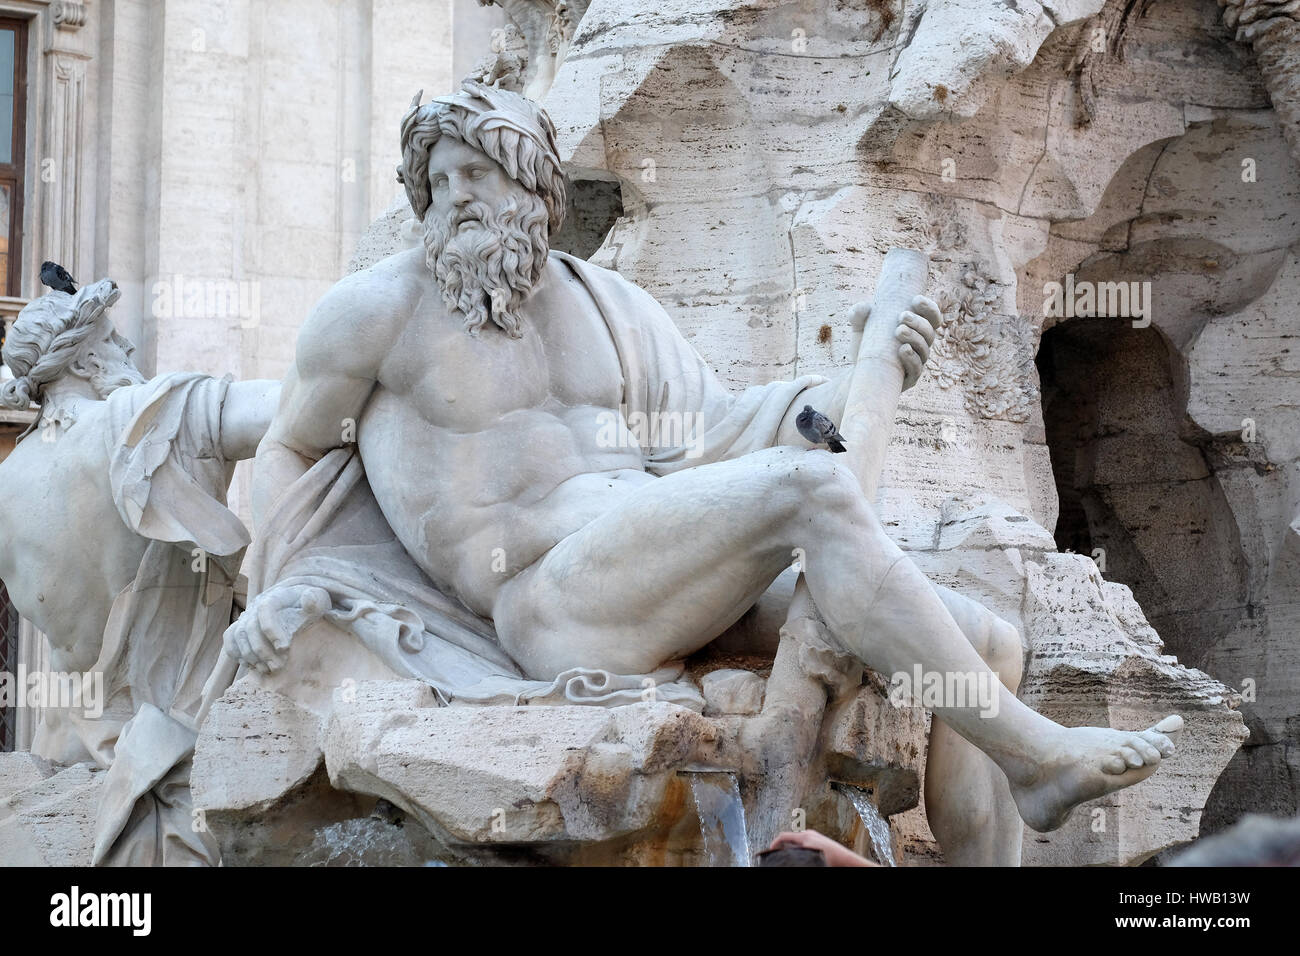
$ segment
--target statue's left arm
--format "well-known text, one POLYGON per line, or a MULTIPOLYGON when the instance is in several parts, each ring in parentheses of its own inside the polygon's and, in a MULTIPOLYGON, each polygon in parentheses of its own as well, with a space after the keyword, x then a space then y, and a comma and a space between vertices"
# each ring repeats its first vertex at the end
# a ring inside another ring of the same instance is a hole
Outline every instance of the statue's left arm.
MULTIPOLYGON (((901 313, 895 335, 904 372, 903 391, 917 384, 928 359, 938 329, 942 323, 942 315, 936 303, 927 297, 917 296, 913 301, 911 310, 901 313)), ((850 365, 834 374, 826 383, 808 389, 803 395, 803 403, 809 404, 838 424, 842 424, 855 366, 850 365)), ((780 431, 776 444, 806 445, 795 425, 795 419, 802 407, 792 408, 780 431)), ((872 305, 867 301, 855 306, 851 314, 853 335, 851 353, 855 358, 862 331, 872 305)))
POLYGON ((281 384, 278 380, 251 380, 230 384, 222 409, 220 435, 222 457, 229 461, 245 460, 253 457, 274 416, 279 403, 281 384))
MULTIPOLYGON (((696 445, 689 449, 655 449, 647 458, 647 466, 654 472, 665 473, 695 464, 738 457, 761 448, 784 445, 810 447, 797 430, 796 418, 806 403, 838 422, 842 420, 854 371, 852 365, 825 381, 816 376, 752 386, 737 394, 727 390, 711 367, 689 344, 657 303, 643 315, 642 334, 655 340, 640 349, 651 365, 644 388, 646 410, 682 411, 701 415, 703 430, 695 434, 696 445)), ((906 390, 919 380, 942 317, 937 306, 928 299, 916 297, 911 310, 901 313, 896 334, 906 390)), ((870 310, 867 304, 854 309, 855 327, 859 330, 870 310)))

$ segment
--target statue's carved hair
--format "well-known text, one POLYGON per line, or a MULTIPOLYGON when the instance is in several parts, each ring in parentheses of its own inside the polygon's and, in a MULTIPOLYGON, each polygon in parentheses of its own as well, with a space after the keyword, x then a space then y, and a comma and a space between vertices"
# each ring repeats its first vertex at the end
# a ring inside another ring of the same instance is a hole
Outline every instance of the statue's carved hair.
POLYGON ((563 223, 567 191, 557 148, 554 125, 541 107, 519 94, 467 80, 459 93, 420 105, 421 93, 417 93, 401 125, 402 162, 397 166, 398 180, 402 183, 415 216, 423 223, 431 200, 428 172, 430 150, 443 135, 451 135, 495 160, 513 180, 541 197, 547 208, 549 231, 553 235, 563 223))
POLYGON ((72 294, 54 290, 32 302, 21 310, 6 338, 3 348, 3 360, 15 377, 0 387, 0 405, 13 409, 26 409, 31 402, 41 403, 45 386, 58 379, 79 355, 82 346, 95 329, 97 318, 121 295, 114 284, 108 283, 108 292, 103 292, 104 283, 97 283, 72 294))

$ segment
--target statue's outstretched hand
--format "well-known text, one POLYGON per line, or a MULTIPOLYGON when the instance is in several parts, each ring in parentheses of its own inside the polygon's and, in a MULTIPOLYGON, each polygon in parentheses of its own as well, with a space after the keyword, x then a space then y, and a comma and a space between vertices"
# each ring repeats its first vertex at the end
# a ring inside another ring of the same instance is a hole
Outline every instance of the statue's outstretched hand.
POLYGON ((903 391, 907 390, 916 384, 928 359, 938 330, 943 322, 943 316, 936 303, 927 297, 919 295, 913 298, 910 310, 901 313, 895 337, 900 342, 899 353, 905 372, 903 391))
POLYGON ((243 614, 224 633, 223 641, 225 653, 263 673, 271 673, 282 667, 291 642, 298 632, 321 618, 331 607, 331 598, 325 589, 308 585, 293 585, 270 588, 252 599, 243 614))
MULTIPOLYGON (((907 390, 916 384, 930 355, 930 351, 937 333, 943 322, 943 316, 937 304, 927 297, 918 295, 912 299, 911 309, 900 314, 895 336, 899 344, 898 351, 904 370, 903 391, 907 390)), ((853 307, 851 314, 852 329, 856 334, 862 331, 871 312, 871 302, 862 302, 853 307)))

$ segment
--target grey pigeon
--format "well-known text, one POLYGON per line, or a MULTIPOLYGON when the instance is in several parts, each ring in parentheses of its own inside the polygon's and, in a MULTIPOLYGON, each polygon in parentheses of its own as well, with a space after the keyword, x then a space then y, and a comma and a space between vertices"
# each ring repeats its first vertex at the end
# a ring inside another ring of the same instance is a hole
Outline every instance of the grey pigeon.
POLYGON ((42 263, 39 275, 41 283, 49 288, 69 294, 75 294, 77 289, 72 276, 60 265, 48 260, 42 263))
POLYGON ((844 453, 843 437, 839 433, 835 424, 826 416, 809 405, 805 405, 803 411, 796 417, 796 426, 800 434, 813 444, 827 444, 831 453, 844 453))

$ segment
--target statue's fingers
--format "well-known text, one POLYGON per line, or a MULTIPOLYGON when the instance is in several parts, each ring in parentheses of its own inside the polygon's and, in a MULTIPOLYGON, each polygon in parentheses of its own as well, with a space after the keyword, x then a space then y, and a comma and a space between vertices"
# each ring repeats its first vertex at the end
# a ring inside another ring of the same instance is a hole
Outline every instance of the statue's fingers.
POLYGON ((262 673, 267 673, 266 664, 255 643, 255 638, 261 636, 256 634, 256 627, 251 633, 248 627, 241 625, 236 636, 236 641, 239 648, 239 660, 243 663, 262 673))
POLYGON ((899 325, 895 332, 895 338, 902 344, 910 346, 922 360, 928 356, 930 344, 920 332, 908 325, 899 325))
POLYGON ((871 311, 871 302, 864 301, 856 304, 851 311, 850 315, 851 327, 854 331, 862 331, 869 316, 871 311))
POLYGON ((279 655, 276 649, 267 638, 260 628, 253 628, 247 636, 251 651, 256 657, 257 669, 265 673, 272 669, 279 669, 279 655))
POLYGON ((899 354, 904 370, 904 390, 908 389, 918 381, 923 368, 923 362, 910 345, 902 345, 899 349, 899 354))
POLYGON ((279 652, 288 648, 293 636, 283 622, 282 610, 268 603, 260 603, 257 609, 257 620, 262 632, 279 652))
POLYGON ((241 651, 238 644, 239 635, 242 628, 241 621, 237 620, 228 627, 223 635, 223 650, 226 655, 236 660, 241 660, 241 651))
POLYGON ((936 331, 929 321, 910 311, 906 311, 900 314, 900 327, 905 327, 914 331, 919 335, 927 347, 932 344, 936 337, 936 331))
POLYGON ((257 658, 253 655, 247 635, 246 630, 243 626, 239 627, 235 634, 235 642, 238 653, 237 656, 240 661, 247 664, 252 664, 256 662, 257 658))
POLYGON ((936 329, 943 324, 943 315, 935 301, 923 295, 917 295, 912 300, 911 307, 913 311, 926 319, 936 329))

